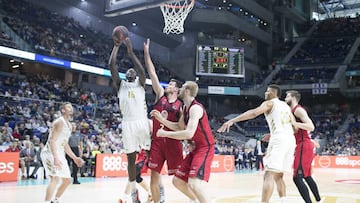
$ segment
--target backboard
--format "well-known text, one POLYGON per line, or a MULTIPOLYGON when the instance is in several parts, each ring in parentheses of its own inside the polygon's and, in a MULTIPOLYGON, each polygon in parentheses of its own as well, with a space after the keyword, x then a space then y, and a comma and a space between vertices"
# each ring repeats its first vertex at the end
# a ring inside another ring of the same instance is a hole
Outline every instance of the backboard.
POLYGON ((172 1, 170 0, 106 0, 105 3, 105 10, 104 15, 107 17, 111 17, 135 12, 143 10, 152 8, 157 7, 162 3, 172 1))

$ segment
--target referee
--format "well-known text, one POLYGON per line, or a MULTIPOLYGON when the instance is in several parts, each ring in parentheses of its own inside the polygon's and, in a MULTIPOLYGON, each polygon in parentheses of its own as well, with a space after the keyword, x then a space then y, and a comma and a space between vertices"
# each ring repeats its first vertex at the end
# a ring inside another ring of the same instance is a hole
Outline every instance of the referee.
MULTIPOLYGON (((72 132, 68 142, 71 149, 77 157, 82 157, 82 153, 83 149, 82 148, 82 144, 80 132, 76 130, 77 127, 75 122, 73 122, 72 125, 72 132)), ((70 167, 71 165, 71 175, 73 178, 73 184, 80 184, 80 182, 78 180, 78 172, 79 168, 71 158, 67 155, 66 156, 70 167)))

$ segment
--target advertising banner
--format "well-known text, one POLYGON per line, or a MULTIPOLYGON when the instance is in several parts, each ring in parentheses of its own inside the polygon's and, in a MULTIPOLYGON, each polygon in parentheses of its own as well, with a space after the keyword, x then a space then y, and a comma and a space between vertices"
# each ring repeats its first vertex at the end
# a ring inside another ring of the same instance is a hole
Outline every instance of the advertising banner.
POLYGON ((314 158, 313 165, 314 167, 319 168, 337 168, 356 169, 360 169, 360 156, 317 156, 314 158))
POLYGON ((19 162, 19 153, 15 152, 1 152, 0 155, 0 182, 11 181, 17 181, 18 176, 19 162))
MULTIPOLYGON (((125 154, 98 154, 96 157, 96 177, 127 177, 127 164, 128 166, 127 158, 125 154)), ((212 163, 211 168, 212 172, 230 172, 234 171, 234 157, 231 155, 215 155, 212 163)), ((161 174, 167 174, 167 167, 165 163, 161 174)), ((142 176, 150 175, 150 170, 142 176)))

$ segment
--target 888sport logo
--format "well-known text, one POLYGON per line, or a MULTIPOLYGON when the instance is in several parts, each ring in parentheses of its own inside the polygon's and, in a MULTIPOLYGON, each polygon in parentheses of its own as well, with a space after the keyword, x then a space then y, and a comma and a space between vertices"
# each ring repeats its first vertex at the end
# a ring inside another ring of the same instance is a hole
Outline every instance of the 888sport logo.
POLYGON ((105 156, 103 159, 103 163, 102 167, 104 171, 117 171, 126 170, 128 165, 127 161, 123 161, 121 156, 105 156))

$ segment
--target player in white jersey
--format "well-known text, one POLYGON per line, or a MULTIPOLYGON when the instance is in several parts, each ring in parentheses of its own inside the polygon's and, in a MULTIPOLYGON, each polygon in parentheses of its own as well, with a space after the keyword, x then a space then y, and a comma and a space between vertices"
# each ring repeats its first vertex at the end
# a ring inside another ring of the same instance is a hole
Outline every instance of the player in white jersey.
POLYGON ((124 42, 127 48, 128 54, 132 60, 134 65, 134 69, 129 69, 126 73, 126 80, 121 80, 118 74, 116 64, 118 49, 122 42, 113 37, 114 45, 110 58, 109 65, 114 85, 118 92, 119 104, 123 118, 122 123, 122 139, 125 148, 124 150, 127 155, 128 163, 128 171, 129 183, 126 188, 124 196, 120 201, 121 203, 125 202, 130 198, 128 194, 131 192, 131 198, 133 203, 139 203, 138 192, 135 186, 136 180, 136 168, 135 161, 137 152, 141 149, 149 150, 151 141, 150 136, 150 128, 147 116, 147 111, 145 97, 145 91, 144 87, 146 78, 144 68, 133 51, 132 44, 128 36, 124 42))
POLYGON ((269 145, 264 159, 265 171, 262 192, 262 203, 269 203, 269 201, 273 192, 274 183, 276 183, 278 192, 282 203, 285 203, 286 187, 283 178, 283 172, 291 170, 295 147, 295 138, 293 134, 292 120, 295 120, 288 105, 284 102, 279 100, 281 93, 281 89, 276 85, 269 85, 265 94, 265 100, 259 107, 249 110, 230 120, 224 123, 217 131, 221 133, 226 131, 228 132, 230 127, 236 122, 252 119, 262 114, 265 115, 270 131, 270 135, 269 145))
POLYGON ((45 202, 50 202, 57 203, 59 199, 66 189, 71 183, 71 177, 69 168, 68 163, 65 156, 65 153, 74 160, 77 166, 81 167, 83 163, 83 160, 75 155, 68 144, 68 140, 71 135, 72 130, 72 126, 69 121, 73 114, 73 108, 71 103, 67 102, 60 106, 60 111, 62 115, 57 119, 53 121, 50 131, 49 137, 47 142, 44 148, 41 153, 41 159, 43 163, 45 169, 46 175, 50 177, 50 180, 46 190, 45 202), (62 179, 62 183, 58 188, 55 195, 55 199, 51 201, 60 179, 62 179))

